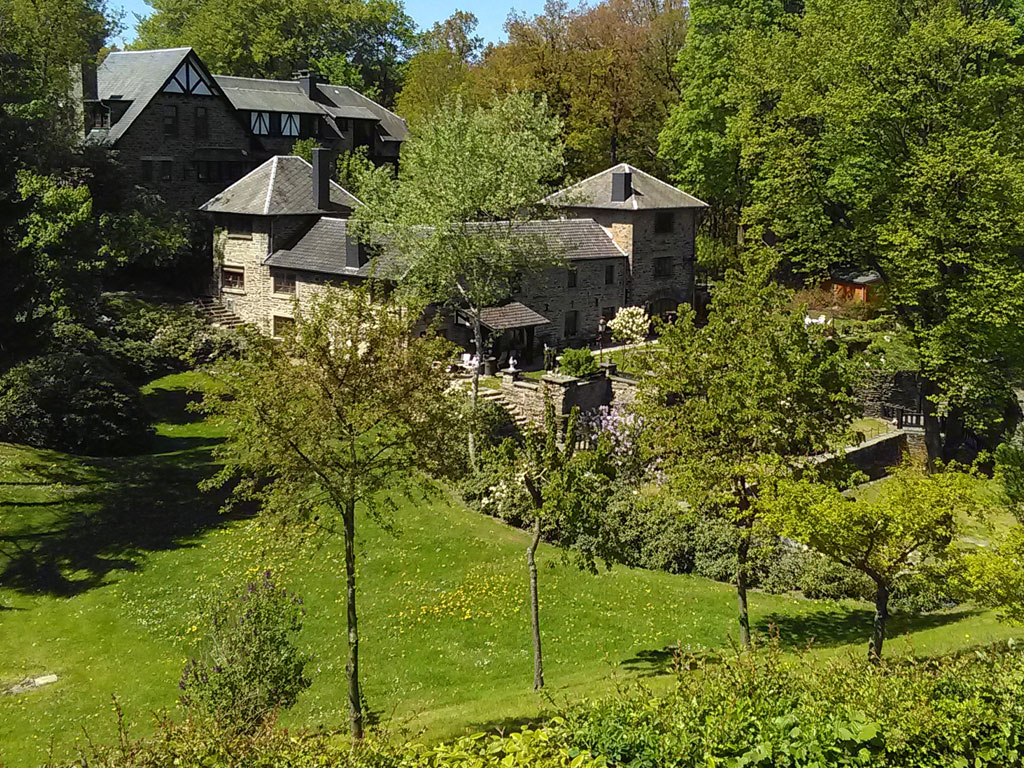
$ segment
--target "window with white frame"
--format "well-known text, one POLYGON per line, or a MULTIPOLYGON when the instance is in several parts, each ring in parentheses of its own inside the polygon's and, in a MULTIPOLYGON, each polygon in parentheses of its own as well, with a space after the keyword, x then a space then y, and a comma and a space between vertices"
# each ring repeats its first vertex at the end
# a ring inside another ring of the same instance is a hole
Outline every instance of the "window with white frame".
POLYGON ((270 135, 270 112, 250 112, 250 124, 251 130, 254 135, 270 135))
POLYGON ((287 113, 281 116, 281 134, 284 136, 298 136, 300 133, 300 118, 298 114, 287 113))

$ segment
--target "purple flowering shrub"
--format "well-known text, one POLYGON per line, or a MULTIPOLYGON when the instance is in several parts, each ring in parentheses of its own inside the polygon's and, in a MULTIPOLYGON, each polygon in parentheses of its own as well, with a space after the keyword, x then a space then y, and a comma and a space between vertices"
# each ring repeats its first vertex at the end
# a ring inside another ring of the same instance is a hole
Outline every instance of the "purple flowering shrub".
POLYGON ((624 480, 638 481, 655 470, 653 463, 644 460, 640 445, 640 439, 643 426, 643 418, 628 408, 618 404, 611 406, 602 406, 590 416, 584 426, 589 439, 594 443, 604 440, 608 441, 610 459, 619 477, 624 480))
POLYGON ((300 693, 311 684, 304 670, 311 658, 294 644, 305 613, 302 599, 282 588, 275 582, 270 571, 265 571, 260 579, 214 603, 209 613, 200 652, 186 663, 179 684, 181 703, 192 712, 212 717, 222 724, 245 730, 255 728, 277 710, 292 706, 300 693))

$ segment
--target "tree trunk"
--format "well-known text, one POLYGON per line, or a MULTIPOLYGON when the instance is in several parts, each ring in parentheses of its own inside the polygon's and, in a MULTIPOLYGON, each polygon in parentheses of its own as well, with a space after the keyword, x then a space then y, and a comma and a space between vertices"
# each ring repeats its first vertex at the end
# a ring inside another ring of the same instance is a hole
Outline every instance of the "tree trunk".
POLYGON ((741 645, 745 649, 750 649, 751 643, 747 595, 747 570, 750 541, 750 528, 740 528, 740 537, 737 548, 737 562, 736 583, 741 645))
POLYGON ((345 562, 347 597, 348 660, 346 669, 348 688, 351 734, 354 740, 363 739, 363 716, 359 682, 358 661, 358 639, 356 599, 355 548, 355 501, 347 502, 343 514, 345 549, 345 562))
POLYGON ((477 363, 472 372, 471 383, 471 422, 468 435, 468 454, 471 467, 475 472, 478 468, 476 452, 477 411, 479 394, 480 369, 484 359, 483 340, 483 335, 478 311, 473 308, 472 313, 473 328, 476 351, 477 363))
POLYGON ((868 658, 873 663, 878 663, 881 658, 882 650, 886 634, 886 624, 888 617, 888 604, 890 595, 888 587, 880 581, 876 581, 875 614, 873 624, 873 634, 869 645, 868 658))
POLYGON ((538 578, 535 555, 541 536, 539 515, 534 522, 533 537, 526 553, 529 574, 530 588, 531 617, 534 657, 534 689, 539 691, 544 685, 539 616, 538 578))

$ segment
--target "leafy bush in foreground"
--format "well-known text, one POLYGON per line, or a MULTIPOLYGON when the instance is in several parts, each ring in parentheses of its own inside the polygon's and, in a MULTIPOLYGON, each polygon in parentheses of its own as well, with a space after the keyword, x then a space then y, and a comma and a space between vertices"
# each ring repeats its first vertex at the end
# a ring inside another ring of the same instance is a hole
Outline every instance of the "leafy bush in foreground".
POLYGON ((355 748, 341 734, 290 732, 275 728, 269 720, 250 733, 221 732, 216 725, 193 717, 180 724, 161 718, 154 737, 134 741, 123 732, 116 746, 95 748, 79 762, 97 768, 155 768, 174 765, 216 768, 483 768, 595 768, 602 766, 653 768, 1007 768, 1024 763, 1024 654, 1015 648, 982 650, 939 659, 891 659, 878 666, 847 658, 830 660, 783 658, 776 647, 766 647, 744 655, 684 663, 673 692, 657 698, 641 686, 598 701, 580 702, 542 728, 526 729, 503 736, 479 734, 435 745, 397 744, 371 737, 355 748))
POLYGON ((1024 655, 1017 651, 981 651, 932 660, 902 659, 877 667, 850 660, 785 662, 776 650, 725 659, 718 663, 699 662, 695 670, 683 672, 672 695, 656 699, 645 690, 574 708, 556 735, 571 747, 603 756, 610 765, 627 765, 633 768, 685 768, 711 766, 819 767, 870 766, 901 768, 973 768, 1020 765, 1024 756, 1024 655))
POLYGON ((598 363, 588 348, 568 348, 562 353, 559 363, 559 372, 567 376, 582 377, 595 373, 598 369, 598 363))

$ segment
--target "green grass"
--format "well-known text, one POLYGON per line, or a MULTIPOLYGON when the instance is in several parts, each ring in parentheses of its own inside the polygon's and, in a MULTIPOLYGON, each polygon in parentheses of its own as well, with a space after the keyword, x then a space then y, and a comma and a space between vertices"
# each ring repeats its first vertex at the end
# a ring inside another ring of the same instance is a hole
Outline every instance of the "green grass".
MULTIPOLYGON (((314 654, 313 685, 284 717, 286 725, 337 725, 345 720, 343 571, 340 546, 333 539, 279 540, 251 519, 219 517, 220 497, 197 491, 195 482, 214 471, 209 452, 223 434, 219 425, 184 412, 185 386, 203 379, 193 374, 163 378, 148 389, 147 400, 161 421, 152 454, 124 458, 88 459, 0 444, 0 579, 0 683, 53 672, 60 681, 29 694, 0 698, 0 761, 11 767, 42 763, 51 737, 58 756, 69 756, 84 727, 94 739, 111 739, 115 730, 109 697, 116 692, 139 733, 148 730, 151 710, 175 706, 180 669, 195 645, 199 596, 229 588, 269 567, 304 598, 308 613, 302 641, 314 654)), ((533 692, 523 534, 469 510, 450 497, 400 500, 394 536, 361 518, 359 569, 363 676, 368 704, 398 732, 434 739, 527 720, 550 712, 550 702, 533 692)), ((668 684, 672 645, 696 650, 726 646, 735 634, 734 594, 729 586, 697 578, 616 567, 593 576, 563 562, 556 550, 542 546, 539 556, 542 623, 548 692, 556 701, 609 691, 620 680, 644 675, 656 689, 668 684)), ((762 634, 774 625, 788 647, 813 643, 817 654, 863 653, 871 616, 865 605, 820 603, 788 597, 752 594, 752 619, 762 634)), ((967 610, 893 621, 893 648, 930 654, 1017 635, 988 613, 967 610)))

